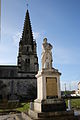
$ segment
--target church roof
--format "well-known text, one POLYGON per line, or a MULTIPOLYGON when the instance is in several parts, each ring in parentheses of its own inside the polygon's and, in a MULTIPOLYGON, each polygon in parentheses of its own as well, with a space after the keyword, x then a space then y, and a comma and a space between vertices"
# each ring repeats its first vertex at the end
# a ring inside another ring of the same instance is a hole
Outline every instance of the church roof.
POLYGON ((25 18, 23 30, 22 37, 22 41, 24 41, 23 44, 28 44, 33 45, 33 37, 31 25, 29 14, 29 11, 27 10, 25 18))
POLYGON ((34 74, 36 73, 32 72, 30 73, 34 76, 32 77, 33 76, 29 76, 30 72, 28 73, 29 72, 25 73, 23 73, 27 75, 27 77, 25 76, 18 76, 18 66, 14 65, 0 65, 0 79, 34 79, 35 78, 34 74))
POLYGON ((0 65, 0 78, 7 78, 5 77, 9 78, 7 77, 13 77, 17 76, 17 66, 15 65, 0 65))

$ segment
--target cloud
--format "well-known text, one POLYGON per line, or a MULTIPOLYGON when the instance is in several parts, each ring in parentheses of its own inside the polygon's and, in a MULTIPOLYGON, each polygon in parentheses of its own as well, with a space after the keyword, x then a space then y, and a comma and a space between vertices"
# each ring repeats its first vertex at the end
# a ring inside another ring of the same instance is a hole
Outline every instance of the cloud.
MULTIPOLYGON (((19 45, 19 43, 22 33, 20 32, 16 32, 18 33, 14 34, 13 39, 14 44, 17 46, 19 45)), ((38 32, 33 32, 33 35, 34 39, 38 39, 40 37, 40 33, 38 32)))
POLYGON ((16 46, 20 45, 19 44, 20 39, 22 34, 20 33, 22 32, 17 32, 13 37, 13 41, 16 46))
POLYGON ((0 44, 0 56, 2 52, 3 53, 8 51, 8 49, 5 44, 3 45, 4 44, 0 44))
POLYGON ((0 45, 0 65, 2 65, 7 63, 9 62, 6 60, 10 60, 8 57, 8 51, 9 51, 7 47, 4 45, 0 45))
POLYGON ((16 62, 15 63, 16 59, 16 53, 15 50, 16 52, 15 47, 12 46, 14 45, 7 44, 8 42, 4 44, 4 42, 1 42, 0 47, 0 65, 11 64, 15 64, 16 62))
POLYGON ((61 90, 65 90, 65 83, 66 85, 66 90, 77 90, 78 88, 78 82, 80 81, 74 80, 71 81, 71 79, 69 83, 69 81, 61 81, 61 90))
POLYGON ((55 63, 58 64, 79 64, 78 60, 80 59, 80 55, 75 53, 77 53, 77 50, 70 48, 66 48, 65 46, 65 48, 62 46, 58 46, 52 49, 54 50, 53 53, 53 58, 55 58, 55 63))
POLYGON ((34 39, 38 39, 40 37, 40 33, 38 32, 33 32, 33 35, 34 39))
POLYGON ((60 47, 56 47, 55 52, 55 58, 57 63, 68 64, 70 61, 70 57, 68 53, 68 49, 64 48, 59 46, 60 47))

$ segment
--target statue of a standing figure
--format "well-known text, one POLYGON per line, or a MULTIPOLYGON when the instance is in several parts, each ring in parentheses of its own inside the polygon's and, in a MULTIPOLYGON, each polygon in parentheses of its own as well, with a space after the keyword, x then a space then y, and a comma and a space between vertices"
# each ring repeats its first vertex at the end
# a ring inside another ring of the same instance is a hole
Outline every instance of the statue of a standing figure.
POLYGON ((52 51, 51 53, 52 45, 51 44, 47 42, 47 38, 44 38, 42 46, 42 69, 45 69, 43 68, 47 69, 51 69, 52 67, 52 60, 53 62, 52 57, 52 51))

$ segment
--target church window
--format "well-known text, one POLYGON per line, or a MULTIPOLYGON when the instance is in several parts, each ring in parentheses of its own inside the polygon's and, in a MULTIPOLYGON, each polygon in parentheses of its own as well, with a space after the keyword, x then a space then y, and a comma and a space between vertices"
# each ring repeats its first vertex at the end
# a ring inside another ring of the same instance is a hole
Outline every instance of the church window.
POLYGON ((13 77, 14 75, 14 70, 11 70, 10 73, 10 77, 13 77))
POLYGON ((28 71, 30 70, 30 59, 28 57, 25 61, 25 70, 28 71))
POLYGON ((29 30, 27 30, 27 35, 29 32, 29 30))
POLYGON ((27 46, 27 52, 29 52, 29 46, 27 46))
POLYGON ((0 76, 2 76, 2 70, 0 70, 0 76))
POLYGON ((26 42, 30 43, 29 42, 29 36, 28 34, 26 39, 28 40, 26 42))
POLYGON ((28 63, 30 63, 30 59, 28 59, 28 63))
POLYGON ((30 58, 26 59, 26 63, 29 64, 30 64, 30 59, 28 59, 30 58))
POLYGON ((19 93, 20 85, 19 81, 18 83, 17 81, 17 93, 19 93))

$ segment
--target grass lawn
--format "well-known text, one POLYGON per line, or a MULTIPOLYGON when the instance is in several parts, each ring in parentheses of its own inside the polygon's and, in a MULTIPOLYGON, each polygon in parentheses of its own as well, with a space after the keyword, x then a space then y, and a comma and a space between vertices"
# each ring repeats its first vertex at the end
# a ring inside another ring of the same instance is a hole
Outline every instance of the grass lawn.
MULTIPOLYGON (((29 101, 27 104, 27 102, 25 103, 20 103, 20 104, 16 109, 14 105, 13 108, 9 109, 5 108, 7 109, 0 109, 0 113, 10 111, 15 111, 24 112, 28 110, 30 106, 30 105, 29 101)), ((71 99, 71 105, 73 109, 80 109, 80 99, 71 99)), ((68 105, 68 100, 64 100, 66 101, 66 105, 68 105)))
POLYGON ((19 111, 21 112, 24 112, 28 110, 30 106, 30 103, 22 103, 22 107, 19 107, 15 109, 19 111))
MULTIPOLYGON (((71 104, 72 108, 76 109, 80 109, 80 99, 71 99, 71 104)), ((15 109, 21 112, 28 110, 30 105, 29 103, 22 103, 22 107, 17 108, 15 109)), ((68 100, 66 100, 66 104, 68 107, 68 100)))
MULTIPOLYGON (((17 112, 18 111, 18 112, 24 112, 24 111, 27 111, 29 109, 30 103, 20 103, 20 106, 19 106, 15 108, 15 103, 14 106, 12 106, 12 108, 10 107, 10 108, 4 108, 4 109, 0 109, 0 113, 3 113, 4 112, 16 111, 17 112)), ((13 104, 12 105, 13 105, 13 104)))
MULTIPOLYGON (((71 107, 75 109, 80 109, 80 99, 71 99, 71 107)), ((68 107, 68 100, 66 100, 66 104, 68 107)))

